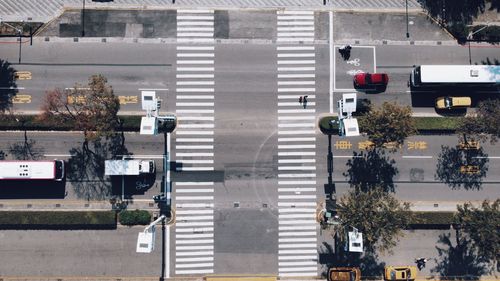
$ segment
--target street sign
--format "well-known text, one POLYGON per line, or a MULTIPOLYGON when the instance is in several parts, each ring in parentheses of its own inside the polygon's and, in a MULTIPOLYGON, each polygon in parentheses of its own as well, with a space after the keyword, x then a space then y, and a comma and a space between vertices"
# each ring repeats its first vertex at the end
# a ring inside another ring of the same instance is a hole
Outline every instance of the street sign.
POLYGON ((144 232, 140 232, 138 235, 136 251, 138 253, 150 253, 154 250, 155 234, 155 227, 153 226, 146 231, 144 232))
POLYGON ((157 121, 156 117, 142 117, 141 120, 140 134, 143 135, 156 135, 157 133, 157 121))
POLYGON ((355 232, 348 232, 349 244, 349 252, 358 252, 362 253, 363 251, 363 244, 362 233, 357 231, 353 231, 355 232))

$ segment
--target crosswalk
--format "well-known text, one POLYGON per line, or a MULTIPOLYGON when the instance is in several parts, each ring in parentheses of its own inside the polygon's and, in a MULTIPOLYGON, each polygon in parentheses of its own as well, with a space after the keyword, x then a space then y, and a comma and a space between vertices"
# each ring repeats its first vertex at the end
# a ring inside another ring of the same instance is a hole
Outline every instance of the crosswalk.
MULTIPOLYGON (((197 173, 214 170, 214 105, 215 101, 214 60, 214 10, 177 10, 177 33, 176 90, 176 112, 178 119, 175 142, 177 171, 197 173)), ((175 274, 179 275, 188 274, 208 274, 214 272, 214 182, 192 181, 194 182, 175 182, 175 199, 176 219, 175 230, 175 274)))
POLYGON ((310 11, 277 11, 277 28, 278 114, 278 191, 279 233, 278 274, 283 277, 292 276, 317 276, 317 266, 316 205, 315 116, 315 57, 314 34, 314 13, 310 11), (308 97, 299 104, 299 97, 308 97))

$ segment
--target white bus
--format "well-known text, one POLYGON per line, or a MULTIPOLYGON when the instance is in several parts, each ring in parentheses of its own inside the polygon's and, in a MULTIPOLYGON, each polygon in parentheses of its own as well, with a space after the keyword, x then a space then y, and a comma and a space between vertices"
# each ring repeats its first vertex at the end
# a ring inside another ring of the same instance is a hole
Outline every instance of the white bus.
POLYGON ((64 179, 65 173, 64 160, 40 161, 14 161, 2 160, 0 163, 0 180, 50 180, 61 181, 64 179))
POLYGON ((457 86, 500 86, 500 66, 486 65, 422 65, 414 67, 414 68, 411 74, 411 85, 414 87, 423 87, 427 86, 434 87, 457 86))

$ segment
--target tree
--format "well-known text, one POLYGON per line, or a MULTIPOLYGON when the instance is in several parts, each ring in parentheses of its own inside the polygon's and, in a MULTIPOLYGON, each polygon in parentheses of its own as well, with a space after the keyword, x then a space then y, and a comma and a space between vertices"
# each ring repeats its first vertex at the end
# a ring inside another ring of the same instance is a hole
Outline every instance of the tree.
MULTIPOLYGON (((340 198, 338 206, 338 214, 344 228, 349 227, 356 227, 363 235, 364 244, 367 251, 375 252, 377 250, 382 252, 391 250, 396 245, 399 238, 403 235, 402 230, 415 221, 415 217, 410 211, 410 205, 406 202, 400 203, 392 194, 385 192, 381 187, 364 192, 357 192, 353 189, 347 194, 340 198)), ((346 235, 340 235, 341 238, 346 235)))
POLYGON ((363 131, 367 133, 369 139, 373 142, 375 147, 381 147, 387 143, 395 142, 398 146, 403 144, 405 139, 409 136, 417 132, 416 127, 412 118, 411 106, 398 106, 397 104, 385 102, 381 107, 372 109, 365 117, 360 119, 360 125, 363 131))
POLYGON ((500 204, 500 199, 497 199, 491 203, 487 200, 483 201, 481 208, 475 208, 469 203, 457 206, 457 212, 455 216, 455 222, 458 230, 462 232, 471 240, 472 244, 477 250, 479 256, 492 263, 494 269, 499 270, 498 265, 498 261, 500 258, 500 204))
POLYGON ((15 75, 15 69, 10 66, 12 65, 8 62, 0 59, 0 113, 2 113, 9 109, 12 105, 12 97, 16 96, 17 90, 17 86, 14 79, 15 75))
POLYGON ((459 123, 458 132, 466 143, 472 140, 486 141, 489 137, 492 144, 496 143, 500 135, 500 99, 489 99, 479 103, 476 112, 476 116, 463 117, 459 123))
POLYGON ((88 141, 98 139, 99 137, 111 134, 114 130, 118 123, 117 113, 120 107, 119 99, 114 95, 112 87, 107 84, 107 79, 101 75, 92 75, 89 80, 87 89, 78 84, 72 89, 68 91, 63 91, 59 89, 48 91, 41 109, 42 110, 41 119, 54 121, 59 124, 71 124, 74 129, 83 131, 85 136, 84 147, 88 145, 88 141))

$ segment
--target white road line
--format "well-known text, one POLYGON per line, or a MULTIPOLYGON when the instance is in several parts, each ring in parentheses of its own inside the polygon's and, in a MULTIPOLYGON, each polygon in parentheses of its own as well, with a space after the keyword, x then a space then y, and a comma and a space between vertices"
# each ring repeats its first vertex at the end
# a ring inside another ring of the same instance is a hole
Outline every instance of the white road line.
POLYGON ((300 171, 305 170, 316 170, 316 166, 279 166, 278 169, 279 171, 284 170, 296 170, 300 171))
POLYGON ((214 228, 212 227, 198 227, 194 228, 176 228, 176 234, 177 232, 182 233, 196 233, 213 232, 214 230, 214 228))
POLYGON ((176 153, 176 156, 179 157, 213 157, 214 155, 214 153, 176 153))
MULTIPOLYGON (((178 138, 177 137, 176 142, 214 142, 214 138, 178 138)), ((198 116, 197 118, 199 118, 198 116)))
POLYGON ((181 79, 187 78, 191 79, 208 78, 212 79, 214 78, 214 74, 178 74, 177 73, 176 78, 181 79))
POLYGON ((214 124, 213 123, 211 124, 178 124, 177 127, 178 129, 185 128, 214 128, 214 124))
POLYGON ((177 171, 214 171, 214 167, 178 167, 177 171))
POLYGON ((201 269, 197 270, 176 270, 176 274, 195 274, 209 274, 214 273, 214 270, 212 269, 201 269))
MULTIPOLYGON (((177 51, 187 51, 185 50, 192 51, 214 51, 215 49, 215 47, 213 46, 178 46, 176 47, 177 51)), ((195 27, 198 28, 200 27, 195 27)))
POLYGON ((175 267, 178 268, 192 268, 209 267, 213 267, 213 264, 215 263, 198 263, 182 264, 178 264, 176 263, 175 267))
POLYGON ((278 110, 278 114, 298 113, 314 113, 317 111, 314 109, 307 109, 300 108, 302 109, 280 109, 278 110))
MULTIPOLYGON (((182 228, 180 227, 198 226, 212 226, 214 225, 213 221, 208 221, 210 222, 176 222, 176 227, 182 228)), ((199 248, 199 250, 200 250, 204 249, 204 248, 199 248)), ((194 250, 196 250, 196 248, 191 249, 194 250)), ((176 250, 180 250, 179 248, 176 250)), ((209 249, 210 248, 206 248, 205 249, 209 249)), ((212 198, 211 200, 213 200, 212 198)))
POLYGON ((140 88, 137 90, 141 91, 145 90, 158 91, 167 91, 170 89, 166 88, 140 88))
POLYGON ((214 92, 214 88, 179 88, 179 87, 175 90, 178 92, 214 92))
MULTIPOLYGON (((214 246, 212 245, 206 245, 202 246, 199 245, 195 246, 179 246, 178 245, 177 250, 213 250, 214 248, 214 246)), ((181 223, 184 224, 186 223, 181 223)))
POLYGON ((312 151, 280 151, 279 153, 278 151, 278 156, 315 156, 316 154, 316 152, 312 151))
POLYGON ((315 60, 278 60, 277 63, 278 65, 283 64, 315 64, 315 60))
POLYGON ((278 28, 280 26, 307 26, 311 25, 314 26, 314 21, 278 21, 277 24, 278 28))
POLYGON ((312 11, 308 11, 290 10, 278 10, 277 13, 279 15, 312 15, 315 13, 312 11))
POLYGON ((312 260, 317 262, 318 258, 316 255, 302 255, 298 256, 279 256, 278 259, 281 260, 312 260))
POLYGON ((317 250, 315 249, 301 250, 297 249, 291 250, 282 250, 280 248, 278 253, 281 255, 282 254, 317 254, 317 250))
POLYGON ((402 158, 408 158, 423 159, 430 159, 434 157, 432 156, 402 156, 402 158))
POLYGON ((349 156, 341 155, 334 155, 333 158, 363 158, 363 156, 359 155, 353 155, 349 156))
POLYGON ((193 72, 202 71, 212 72, 214 71, 214 67, 177 67, 176 70, 179 71, 189 71, 193 72))
MULTIPOLYGON (((313 46, 277 46, 277 51, 314 51, 315 49, 315 47, 313 46)), ((307 28, 305 27, 299 27, 302 28, 307 28)), ((278 28, 280 28, 279 26, 278 28)), ((311 28, 313 28, 312 26, 311 28)))
POLYGON ((314 130, 290 130, 292 131, 286 130, 280 130, 282 131, 278 131, 278 135, 312 135, 316 134, 316 131, 314 130))
POLYGON ((298 57, 315 57, 315 53, 278 53, 277 57, 280 58, 298 57))
POLYGON ((311 199, 315 200, 316 199, 316 195, 280 195, 278 196, 279 200, 292 200, 307 199, 311 199))
POLYGON ((177 32, 181 31, 182 32, 191 31, 195 32, 202 31, 214 32, 214 28, 212 27, 188 27, 181 26, 177 27, 177 32))
POLYGON ((213 11, 215 10, 205 9, 179 9, 175 11, 179 14, 180 13, 198 14, 211 13, 215 12, 213 11))
POLYGON ((314 231, 309 231, 305 232, 279 232, 279 236, 315 236, 318 234, 314 231))
POLYGON ((214 60, 177 60, 176 63, 179 64, 214 64, 214 60))
POLYGON ((278 67, 278 71, 315 71, 315 67, 278 67))
POLYGON ((301 32, 297 31, 291 32, 282 32, 278 31, 277 34, 278 38, 283 37, 291 37, 296 36, 305 37, 309 37, 314 38, 314 32, 301 32))
MULTIPOLYGON (((211 209, 205 210, 186 210, 178 209, 180 210, 176 210, 176 214, 179 215, 199 214, 213 214, 214 212, 214 210, 209 210, 211 209)), ((203 234, 204 235, 211 235, 209 234, 203 234)), ((203 235, 201 234, 199 234, 199 235, 203 235)), ((196 235, 198 235, 197 233, 196 235)))
POLYGON ((283 185, 300 185, 300 184, 304 185, 308 184, 311 185, 315 185, 316 183, 316 181, 308 181, 304 180, 300 181, 289 181, 281 180, 283 181, 278 181, 278 184, 283 185))
MULTIPOLYGON (((287 249, 291 249, 298 248, 296 249, 310 248, 314 248, 314 250, 317 246, 317 244, 315 243, 296 243, 292 244, 281 244, 280 243, 279 248, 287 249)), ((307 222, 309 222, 308 220, 307 222)))
POLYGON ((214 81, 178 81, 177 80, 176 85, 213 85, 215 84, 214 81))
POLYGON ((278 32, 295 31, 314 31, 314 27, 312 26, 302 26, 294 27, 296 26, 290 27, 285 27, 281 26, 276 28, 278 32))
MULTIPOLYGON (((316 277, 317 275, 317 269, 313 270, 312 268, 310 269, 312 271, 308 272, 281 272, 284 271, 289 271, 285 269, 281 270, 280 269, 279 276, 282 277, 307 277, 305 276, 316 277)), ((309 270, 303 270, 305 271, 309 271, 309 270)), ((295 271, 297 270, 292 270, 295 271)))
POLYGON ((177 161, 178 163, 191 164, 213 164, 214 162, 214 160, 208 160, 202 159, 204 160, 183 160, 177 161))
POLYGON ((314 156, 317 154, 314 152, 278 152, 278 156, 314 156))
POLYGON ((278 188, 278 192, 316 192, 316 188, 302 188, 296 187, 298 188, 278 188))
POLYGON ((315 266, 319 263, 316 261, 302 261, 298 262, 279 262, 279 266, 281 267, 288 266, 315 266))
MULTIPOLYGON (((278 89, 278 93, 283 92, 315 92, 316 90, 316 88, 291 88, 279 87, 278 89)), ((307 105, 312 106, 310 105, 315 105, 315 102, 307 102, 307 105)), ((297 103, 294 103, 294 105, 297 105, 297 103)))
POLYGON ((277 17, 278 21, 287 20, 309 20, 313 21, 314 19, 314 15, 281 15, 279 13, 277 17))
POLYGON ((282 138, 278 138, 278 142, 303 142, 313 141, 317 140, 313 137, 280 137, 282 138))
MULTIPOLYGON (((303 95, 295 94, 287 95, 285 94, 279 94, 278 96, 278 100, 281 99, 300 99, 298 98, 302 96, 303 95)), ((307 96, 309 100, 310 99, 315 99, 316 97, 316 95, 312 94, 307 96)))
MULTIPOLYGON (((188 15, 189 16, 181 15, 177 15, 177 19, 178 21, 181 20, 210 20, 210 21, 214 20, 214 15, 196 15, 192 16, 188 15)), ((195 21, 193 21, 193 25, 196 25, 197 22, 195 21)))
POLYGON ((213 149, 214 147, 214 145, 176 145, 176 149, 213 149))
POLYGON ((198 262, 209 261, 213 261, 214 259, 214 257, 197 257, 195 258, 176 258, 176 262, 181 262, 179 263, 186 262, 198 262))
POLYGON ((315 78, 315 74, 309 74, 305 73, 303 74, 278 74, 278 79, 293 78, 315 78))
POLYGON ((177 38, 177 43, 212 43, 216 40, 215 39, 211 38, 177 38))
POLYGON ((278 86, 289 85, 315 85, 315 81, 307 81, 303 80, 301 81, 278 81, 278 86))
POLYGON ((180 130, 175 132, 177 133, 175 134, 180 135, 214 135, 214 132, 212 131, 206 130, 208 131, 202 131, 188 130, 182 131, 184 130, 180 130))
MULTIPOLYGON (((314 219, 316 218, 316 214, 314 213, 311 213, 307 214, 281 214, 279 215, 279 219, 314 219)), ((316 240, 317 239, 313 240, 316 241, 316 240)))
MULTIPOLYGON (((213 193, 214 191, 214 189, 181 189, 180 190, 179 188, 174 191, 177 193, 213 193)), ((179 213, 176 214, 179 215, 179 213)))
POLYGON ((214 105, 214 103, 213 102, 197 103, 191 103, 193 102, 186 103, 182 102, 178 102, 177 104, 176 102, 176 106, 180 107, 180 106, 184 107, 193 106, 209 106, 213 107, 214 105))
POLYGON ((206 26, 214 26, 214 22, 212 21, 179 21, 178 23, 177 21, 177 26, 206 26))
POLYGON ((178 30, 177 35, 179 37, 213 37, 213 32, 179 32, 178 30))
POLYGON ((278 145, 278 149, 315 149, 316 147, 316 145, 314 144, 302 144, 300 145, 278 145))
POLYGON ((212 53, 178 53, 177 56, 179 58, 193 58, 193 57, 197 58, 202 57, 206 57, 213 58, 214 56, 214 54, 212 53))
POLYGON ((176 113, 181 114, 192 113, 197 114, 214 113, 214 109, 178 109, 177 108, 176 113))
MULTIPOLYGON (((301 105, 297 102, 278 102, 278 106, 294 106, 298 107, 301 105)), ((304 92, 306 91, 302 91, 298 88, 296 89, 287 89, 285 90, 289 92, 304 92)), ((316 104, 316 102, 307 102, 307 106, 315 106, 316 104)), ((281 92, 286 91, 283 89, 280 91, 280 89, 277 90, 280 92, 281 92)), ((315 91, 314 89, 309 92, 313 92, 315 91)))
POLYGON ((212 239, 194 239, 186 240, 182 239, 182 240, 177 239, 176 241, 176 245, 179 244, 207 244, 214 243, 214 240, 212 239))
POLYGON ((282 42, 297 42, 297 43, 301 41, 303 42, 312 43, 314 40, 314 38, 295 37, 278 37, 276 41, 279 43, 282 42))
POLYGON ((314 163, 317 161, 314 159, 279 159, 278 162, 279 163, 285 164, 286 163, 314 163))
MULTIPOLYGON (((176 256, 213 256, 214 254, 214 252, 212 251, 192 251, 190 252, 176 252, 176 256)), ((177 237, 180 234, 176 234, 177 237)))
POLYGON ((182 121, 180 122, 187 121, 214 121, 214 117, 212 116, 180 116, 179 118, 178 116, 178 121, 182 121))
POLYGON ((313 128, 317 125, 314 123, 279 123, 278 126, 278 128, 294 128, 309 127, 313 127, 313 128))
POLYGON ((303 174, 278 174, 278 178, 297 178, 312 177, 316 177, 316 174, 314 173, 309 174, 305 174, 301 173, 303 174))

